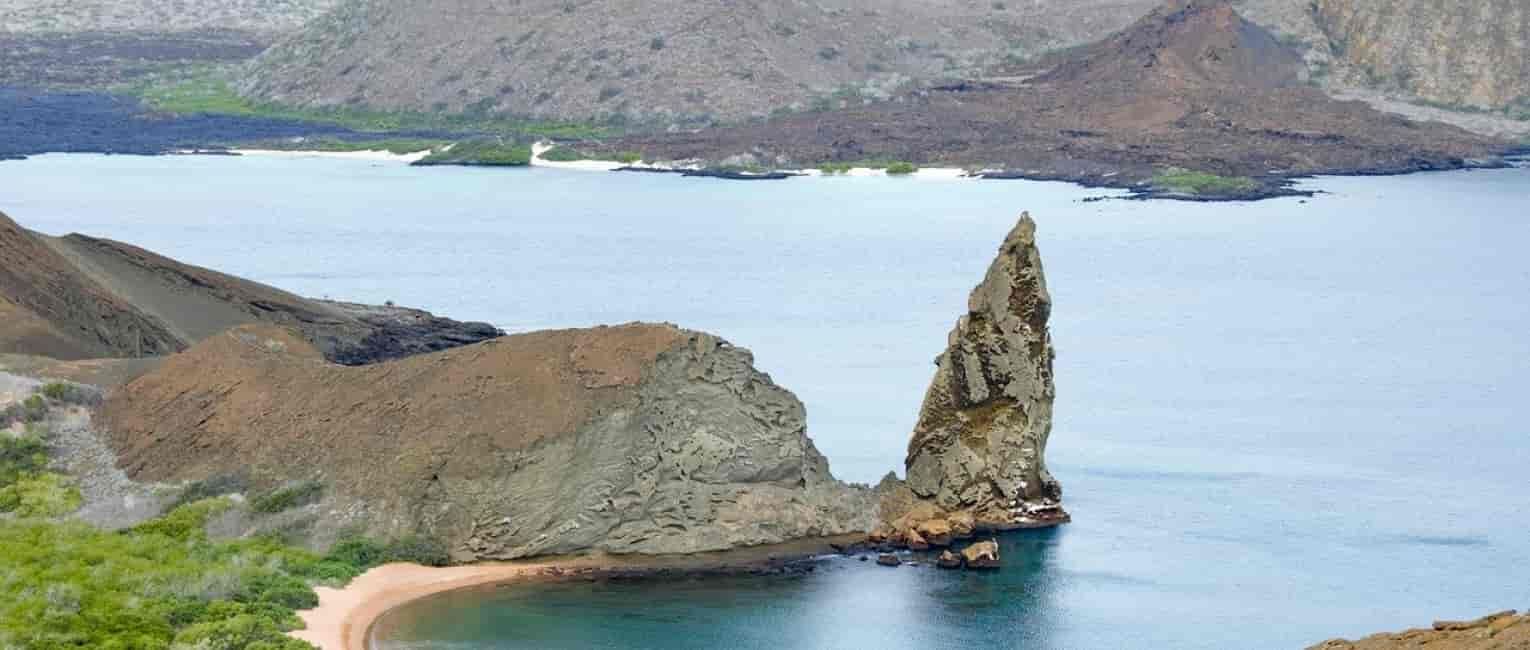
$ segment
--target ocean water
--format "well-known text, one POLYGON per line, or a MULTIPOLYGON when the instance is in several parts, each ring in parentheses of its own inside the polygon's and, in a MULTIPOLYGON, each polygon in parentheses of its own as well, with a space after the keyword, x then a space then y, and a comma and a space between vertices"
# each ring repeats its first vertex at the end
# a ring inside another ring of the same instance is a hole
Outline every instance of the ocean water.
POLYGON ((312 159, 45 156, 0 164, 0 208, 34 230, 104 235, 312 296, 419 306, 457 318, 489 320, 511 331, 657 319, 714 332, 755 352, 759 366, 807 403, 810 432, 840 478, 870 482, 899 465, 936 353, 1020 210, 1035 215, 1054 306, 1059 399, 1049 459, 1076 522, 1060 529, 1005 535, 1005 569, 988 575, 829 560, 806 576, 508 587, 439 596, 391 616, 380 649, 595 648, 1286 648, 1530 605, 1530 176, 1527 169, 1307 181, 1320 197, 1237 204, 1080 200, 1114 193, 1054 183, 857 178, 757 183, 544 170, 416 169, 394 164, 312 159))

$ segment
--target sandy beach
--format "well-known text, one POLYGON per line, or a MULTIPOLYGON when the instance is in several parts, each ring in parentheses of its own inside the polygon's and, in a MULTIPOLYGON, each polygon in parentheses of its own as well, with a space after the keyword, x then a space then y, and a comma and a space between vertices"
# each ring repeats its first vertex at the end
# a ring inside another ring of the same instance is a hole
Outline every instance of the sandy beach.
POLYGON ((321 602, 317 608, 298 613, 307 629, 291 632, 290 636, 310 642, 322 650, 367 650, 368 630, 382 615, 394 608, 433 594, 481 585, 507 583, 543 575, 552 568, 551 564, 530 563, 526 564, 486 565, 434 568, 411 564, 389 564, 372 569, 341 589, 316 587, 321 602))
POLYGON ((372 628, 391 610, 431 595, 469 588, 539 580, 596 579, 606 576, 724 574, 746 573, 763 569, 777 568, 805 559, 835 553, 834 544, 849 545, 864 541, 864 535, 847 535, 831 538, 813 539, 727 551, 663 556, 615 556, 603 554, 438 568, 409 564, 389 564, 371 569, 341 589, 315 587, 320 600, 319 607, 297 613, 307 627, 288 635, 311 643, 323 650, 367 650, 372 628))

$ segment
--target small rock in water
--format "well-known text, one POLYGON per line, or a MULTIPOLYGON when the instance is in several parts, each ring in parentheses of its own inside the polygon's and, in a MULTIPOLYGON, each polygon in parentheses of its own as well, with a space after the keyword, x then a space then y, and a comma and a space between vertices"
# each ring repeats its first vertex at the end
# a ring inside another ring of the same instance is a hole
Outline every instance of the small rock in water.
POLYGON ((946 550, 941 553, 936 562, 936 566, 943 569, 960 569, 963 565, 962 557, 949 550, 946 550))
POLYGON ((968 569, 996 569, 1001 566, 998 543, 991 541, 984 541, 973 544, 962 551, 962 556, 968 569))
POLYGON ((900 565, 901 561, 896 554, 888 553, 883 553, 878 556, 877 563, 882 566, 888 566, 895 567, 900 565))

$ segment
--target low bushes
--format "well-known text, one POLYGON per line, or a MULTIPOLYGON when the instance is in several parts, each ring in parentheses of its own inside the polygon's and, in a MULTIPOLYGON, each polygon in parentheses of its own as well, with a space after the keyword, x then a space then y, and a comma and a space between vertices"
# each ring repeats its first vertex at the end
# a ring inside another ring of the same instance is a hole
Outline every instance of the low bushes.
POLYGON ((324 490, 323 484, 315 481, 307 481, 294 485, 287 486, 257 497, 251 500, 250 506, 253 511, 264 514, 273 514, 318 501, 322 497, 324 490))
POLYGON ((1246 177, 1227 177, 1175 167, 1169 167, 1159 172, 1153 179, 1153 186, 1161 190, 1183 194, 1198 195, 1217 195, 1222 196, 1243 194, 1258 189, 1259 185, 1256 180, 1246 177))

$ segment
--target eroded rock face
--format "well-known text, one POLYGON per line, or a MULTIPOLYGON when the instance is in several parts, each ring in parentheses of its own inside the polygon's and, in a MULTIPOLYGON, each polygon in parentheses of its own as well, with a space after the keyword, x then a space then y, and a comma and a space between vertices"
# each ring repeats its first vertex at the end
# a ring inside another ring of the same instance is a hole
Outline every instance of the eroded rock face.
POLYGON ((380 539, 420 536, 443 543, 460 562, 597 550, 616 553, 690 553, 860 532, 873 526, 877 506, 870 490, 834 481, 826 461, 807 437, 802 402, 753 367, 753 355, 714 336, 665 325, 637 325, 530 333, 357 368, 331 363, 297 331, 270 326, 243 326, 195 346, 109 395, 100 417, 125 472, 139 482, 176 482, 240 476, 257 492, 298 481, 316 481, 326 489, 323 501, 252 527, 279 524, 320 549, 349 529, 380 539))
POLYGON ((912 498, 883 511, 888 522, 903 518, 902 526, 927 527, 930 519, 959 520, 964 532, 1052 525, 1068 518, 1060 508, 1061 488, 1046 467, 1044 456, 1052 425, 1054 352, 1048 328, 1051 306, 1035 238, 1036 224, 1026 213, 1009 233, 982 283, 971 294, 967 312, 950 334, 946 351, 938 357, 936 374, 927 392, 906 458, 907 488, 912 498))
POLYGON ((1475 0, 1468 2, 1440 2, 1436 0, 1321 0, 1313 3, 1318 25, 1324 30, 1340 67, 1336 71, 1349 83, 1405 93, 1430 102, 1481 109, 1530 111, 1530 5, 1521 0, 1475 0))

